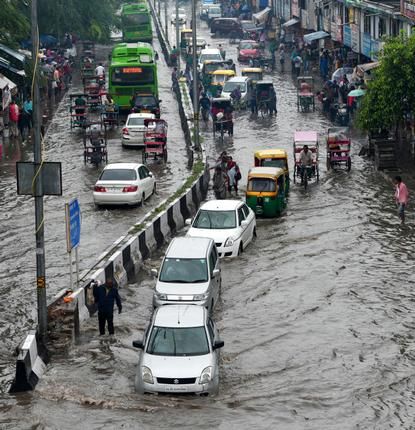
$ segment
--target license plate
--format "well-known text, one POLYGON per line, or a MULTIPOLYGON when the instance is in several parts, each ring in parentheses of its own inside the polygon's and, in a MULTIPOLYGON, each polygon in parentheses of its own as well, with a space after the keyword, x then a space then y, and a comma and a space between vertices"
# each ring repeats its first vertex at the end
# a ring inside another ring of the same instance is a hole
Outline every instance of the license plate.
POLYGON ((110 192, 117 193, 121 191, 119 188, 108 188, 108 192, 110 192))
POLYGON ((165 389, 166 391, 173 392, 180 392, 187 391, 186 388, 174 386, 174 385, 172 386, 166 386, 165 389))

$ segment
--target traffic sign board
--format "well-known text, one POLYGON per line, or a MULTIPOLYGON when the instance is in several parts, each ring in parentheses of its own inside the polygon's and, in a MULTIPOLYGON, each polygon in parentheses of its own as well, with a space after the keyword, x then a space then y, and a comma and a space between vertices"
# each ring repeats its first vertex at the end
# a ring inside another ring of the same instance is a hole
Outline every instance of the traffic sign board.
POLYGON ((67 241, 67 249, 69 253, 73 248, 75 248, 79 245, 80 241, 81 225, 81 215, 79 203, 77 199, 74 199, 67 204, 66 205, 66 219, 67 241))

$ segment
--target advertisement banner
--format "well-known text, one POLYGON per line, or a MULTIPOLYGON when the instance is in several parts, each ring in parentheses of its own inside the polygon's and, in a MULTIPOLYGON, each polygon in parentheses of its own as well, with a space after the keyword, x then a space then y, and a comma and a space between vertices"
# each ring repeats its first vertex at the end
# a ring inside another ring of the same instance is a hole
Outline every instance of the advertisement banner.
POLYGON ((370 58, 371 56, 371 37, 369 33, 362 33, 362 54, 367 57, 370 58))
POLYGON ((298 0, 291 0, 291 12, 293 17, 300 17, 299 8, 298 0))
POLYGON ((344 45, 351 48, 352 47, 352 43, 351 30, 350 25, 344 25, 343 28, 343 41, 344 45))

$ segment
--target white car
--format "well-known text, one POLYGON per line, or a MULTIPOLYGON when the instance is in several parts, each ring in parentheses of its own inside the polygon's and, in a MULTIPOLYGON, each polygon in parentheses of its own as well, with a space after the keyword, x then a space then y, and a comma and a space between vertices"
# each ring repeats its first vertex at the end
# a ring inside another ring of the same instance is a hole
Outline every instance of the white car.
MULTIPOLYGON (((128 115, 125 126, 122 130, 122 137, 121 142, 123 146, 128 147, 144 147, 144 133, 146 128, 144 121, 146 119, 155 119, 155 115, 150 113, 132 113, 128 115)), ((148 124, 150 129, 155 127, 155 123, 148 124)))
POLYGON ((114 163, 106 165, 94 187, 93 196, 94 202, 97 206, 102 205, 135 205, 139 203, 143 204, 143 202, 156 192, 156 182, 154 176, 145 165, 136 163, 114 163))
POLYGON ((133 341, 133 346, 142 350, 140 354, 135 381, 136 392, 143 394, 149 392, 180 393, 217 394, 219 387, 219 349, 224 346, 224 342, 220 340, 217 330, 205 307, 194 305, 167 305, 156 309, 153 315, 152 320, 147 329, 143 341, 133 341))
POLYGON ((254 213, 243 201, 237 200, 212 200, 202 204, 193 221, 187 219, 186 223, 192 225, 186 235, 192 237, 205 237, 213 239, 216 245, 220 257, 233 257, 241 254, 243 251, 256 235, 256 218, 254 213))
MULTIPOLYGON (((179 8, 178 11, 178 20, 180 25, 185 24, 186 24, 187 20, 187 18, 185 10, 181 8, 179 8)), ((176 24, 176 11, 172 14, 171 18, 171 22, 172 24, 176 24)))
POLYGON ((223 61, 223 58, 219 49, 215 48, 206 48, 201 51, 200 56, 199 54, 198 65, 199 69, 201 69, 205 61, 213 60, 216 61, 223 61))
POLYGON ((221 93, 221 97, 229 99, 231 98, 231 94, 238 86, 241 93, 240 103, 243 107, 247 105, 251 94, 252 88, 250 79, 248 77, 238 76, 239 77, 234 77, 225 82, 224 86, 221 93))

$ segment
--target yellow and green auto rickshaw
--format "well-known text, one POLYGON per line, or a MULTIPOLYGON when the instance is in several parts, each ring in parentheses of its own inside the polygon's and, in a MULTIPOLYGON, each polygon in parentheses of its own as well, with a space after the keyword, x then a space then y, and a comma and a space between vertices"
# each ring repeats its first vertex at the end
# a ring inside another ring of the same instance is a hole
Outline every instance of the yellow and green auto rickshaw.
POLYGON ((287 197, 289 193, 290 183, 289 171, 288 162, 288 156, 286 151, 282 149, 267 149, 263 150, 259 150, 254 153, 254 165, 257 167, 275 167, 280 168, 284 170, 285 178, 285 194, 287 197))
POLYGON ((216 96, 221 93, 221 92, 226 81, 228 81, 228 80, 236 75, 234 71, 235 70, 222 69, 221 69, 214 71, 212 74, 212 78, 210 84, 210 92, 216 96), (215 88, 212 87, 217 87, 215 88))
POLYGON ((254 85, 259 81, 263 80, 263 72, 262 68, 252 67, 248 68, 243 68, 240 75, 250 78, 253 84, 254 85))
POLYGON ((257 216, 270 217, 275 217, 282 214, 283 211, 286 206, 285 183, 285 175, 283 169, 274 167, 255 167, 250 169, 248 176, 248 181, 246 193, 246 204, 254 211, 257 216))
POLYGON ((180 48, 184 55, 186 55, 187 49, 192 39, 192 29, 182 29, 180 33, 180 48))

